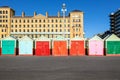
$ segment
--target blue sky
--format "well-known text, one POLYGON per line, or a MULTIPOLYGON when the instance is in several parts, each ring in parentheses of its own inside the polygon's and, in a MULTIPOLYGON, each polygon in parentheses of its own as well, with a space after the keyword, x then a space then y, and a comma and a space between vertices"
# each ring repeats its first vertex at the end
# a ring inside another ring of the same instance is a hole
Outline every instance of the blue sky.
POLYGON ((84 25, 85 37, 89 38, 98 33, 101 33, 107 30, 109 30, 110 26, 109 21, 109 15, 111 12, 115 12, 119 7, 120 9, 120 0, 0 0, 0 6, 9 6, 15 10, 16 11, 16 15, 21 15, 21 12, 24 11, 25 11, 26 15, 33 15, 34 10, 35 11, 39 14, 40 13, 44 15, 46 11, 50 14, 48 15, 57 15, 57 12, 60 11, 61 11, 61 7, 62 3, 65 3, 67 8, 67 14, 68 16, 69 12, 75 9, 76 9, 80 10, 84 12, 84 25))

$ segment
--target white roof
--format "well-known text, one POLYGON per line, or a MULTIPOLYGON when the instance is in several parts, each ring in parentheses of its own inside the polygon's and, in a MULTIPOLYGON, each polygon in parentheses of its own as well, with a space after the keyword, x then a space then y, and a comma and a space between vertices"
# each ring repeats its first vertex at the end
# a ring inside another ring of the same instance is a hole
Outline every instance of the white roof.
POLYGON ((107 38, 106 41, 120 41, 120 38, 118 37, 114 34, 113 34, 107 38))
POLYGON ((54 40, 68 40, 66 39, 62 36, 58 35, 60 36, 56 36, 58 37, 53 39, 54 40))
POLYGON ((70 39, 73 40, 85 40, 85 39, 78 36, 75 36, 77 37, 70 39))
POLYGON ((16 40, 16 39, 10 36, 8 36, 2 39, 0 40, 16 40))
POLYGON ((89 40, 89 41, 96 40, 101 40, 102 42, 102 39, 98 36, 96 35, 90 39, 89 40))
POLYGON ((50 41, 50 39, 46 37, 45 38, 42 34, 42 36, 34 40, 37 41, 50 41))
POLYGON ((29 41, 33 41, 30 37, 26 36, 21 37, 23 38, 19 38, 19 41, 25 41, 25 40, 29 41))

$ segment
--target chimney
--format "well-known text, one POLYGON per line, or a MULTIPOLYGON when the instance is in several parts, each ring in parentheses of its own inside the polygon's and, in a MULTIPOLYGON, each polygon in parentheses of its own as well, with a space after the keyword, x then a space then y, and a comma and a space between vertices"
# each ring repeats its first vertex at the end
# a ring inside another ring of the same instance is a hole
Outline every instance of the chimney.
POLYGON ((60 17, 60 12, 58 10, 58 17, 60 17))
POLYGON ((22 17, 25 17, 25 13, 23 11, 22 13, 22 17))
POLYGON ((37 15, 35 11, 34 14, 35 17, 37 15))
POLYGON ((46 12, 46 17, 48 17, 48 12, 46 12))

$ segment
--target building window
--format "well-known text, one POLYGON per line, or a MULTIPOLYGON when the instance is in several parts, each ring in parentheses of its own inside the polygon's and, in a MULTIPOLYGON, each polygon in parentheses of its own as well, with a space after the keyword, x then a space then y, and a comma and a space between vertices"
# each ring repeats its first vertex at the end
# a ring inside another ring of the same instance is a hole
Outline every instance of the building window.
POLYGON ((58 27, 58 25, 55 26, 58 27))
POLYGON ((37 22, 37 20, 34 21, 37 22))
POLYGON ((31 29, 31 32, 33 32, 33 29, 31 29))
POLYGON ((54 25, 51 26, 54 27, 54 25))
POLYGON ((3 14, 5 14, 5 11, 3 11, 3 14))
POLYGON ((53 30, 52 28, 51 32, 55 31, 53 30))
POLYGON ((21 28, 21 25, 18 26, 21 28))
POLYGON ((8 20, 5 21, 8 22, 8 20))
POLYGON ((6 14, 8 14, 8 11, 6 11, 6 14))
POLYGON ((0 20, 1 23, 3 21, 1 20, 0 20))
POLYGON ((50 25, 47 26, 50 27, 50 25))
POLYGON ((42 31, 45 32, 45 29, 42 31))
POLYGON ((19 29, 19 32, 21 32, 21 29, 19 29))
POLYGON ((1 16, 0 16, 1 19, 3 17, 1 16))
POLYGON ((25 23, 25 19, 23 22, 25 23))
POLYGON ((70 21, 71 20, 68 20, 68 24, 70 21))
POLYGON ((49 24, 49 19, 48 22, 49 24))
POLYGON ((29 25, 26 26, 29 28, 29 25))
POLYGON ((30 26, 33 27, 33 25, 30 26))
POLYGON ((41 29, 39 29, 39 32, 41 32, 41 29))
POLYGON ((24 25, 23 25, 24 27, 26 26, 24 25))
POLYGON ((68 32, 70 32, 70 29, 68 29, 68 32))
POLYGON ((33 23, 33 20, 30 21, 33 23))
POLYGON ((23 32, 25 32, 25 29, 23 29, 23 32))
POLYGON ((38 21, 41 22, 41 20, 38 21))
POLYGON ((55 20, 51 20, 52 24, 54 21, 55 20))
POLYGON ((60 24, 62 21, 63 20, 60 20, 60 24))
POLYGON ((26 21, 29 23, 29 20, 26 21))
POLYGON ((48 28, 48 33, 50 31, 48 28))
POLYGON ((45 22, 45 20, 42 21, 45 22))
POLYGON ((17 20, 14 21, 17 23, 17 20))
POLYGON ((2 14, 2 11, 0 11, 0 14, 2 14))
POLYGON ((41 27, 41 25, 38 26, 41 27))
POLYGON ((13 29, 10 31, 13 32, 13 29))
POLYGON ((17 32, 17 29, 15 29, 15 32, 17 32))
POLYGON ((62 27, 61 23, 60 26, 61 27, 62 27))
POLYGON ((27 29, 27 32, 29 32, 29 29, 27 29))
POLYGON ((68 26, 69 27, 70 27, 69 23, 68 26))
POLYGON ((2 35, 2 39, 4 36, 5 35, 2 35))
POLYGON ((56 31, 57 33, 57 28, 56 31))
POLYGON ((56 19, 56 24, 58 22, 56 19))
POLYGON ((43 26, 45 29, 45 24, 43 26))
POLYGON ((13 23, 15 21, 12 20, 11 22, 13 23))
POLYGON ((60 32, 62 32, 62 29, 60 29, 60 32))
POLYGON ((4 32, 3 28, 2 31, 3 32, 4 32))
POLYGON ((21 20, 18 21, 21 23, 21 20))

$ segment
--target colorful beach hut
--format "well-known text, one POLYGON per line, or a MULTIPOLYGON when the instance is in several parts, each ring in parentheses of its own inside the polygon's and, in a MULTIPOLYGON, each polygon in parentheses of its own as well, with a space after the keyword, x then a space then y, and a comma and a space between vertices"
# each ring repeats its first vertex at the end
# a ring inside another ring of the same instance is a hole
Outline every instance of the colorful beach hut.
POLYGON ((84 38, 76 37, 70 40, 70 55, 73 56, 81 56, 85 55, 85 39, 84 38))
POLYGON ((19 42, 19 51, 18 49, 19 55, 33 55, 33 40, 27 36, 23 36, 25 37, 20 38, 18 44, 19 42))
POLYGON ((1 38, 0 40, 0 57, 1 55, 1 38))
POLYGON ((118 37, 114 34, 113 34, 107 38, 105 44, 106 42, 106 55, 109 56, 115 56, 113 55, 117 56, 120 55, 120 38, 118 37))
POLYGON ((103 56, 104 54, 104 42, 100 37, 96 35, 97 36, 95 36, 89 40, 89 47, 88 52, 90 56, 103 56))
POLYGON ((2 47, 1 54, 4 55, 16 55, 16 39, 10 36, 7 37, 2 39, 1 42, 1 49, 2 47))
POLYGON ((35 55, 38 56, 50 56, 50 47, 51 49, 50 44, 50 39, 47 38, 43 36, 41 36, 41 37, 36 39, 35 42, 35 55))
POLYGON ((68 46, 67 42, 68 43, 66 39, 62 36, 57 36, 57 38, 53 39, 52 46, 53 44, 52 49, 52 55, 55 56, 68 56, 68 49, 67 44, 68 46))

